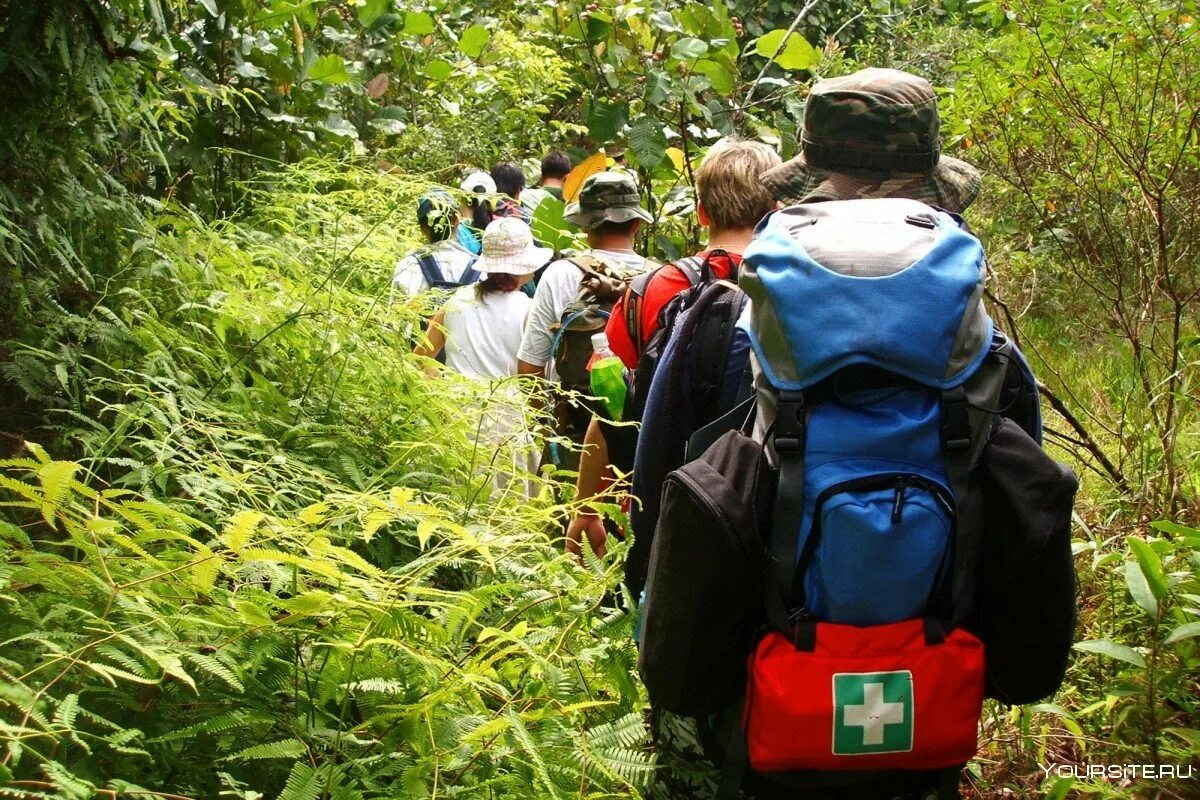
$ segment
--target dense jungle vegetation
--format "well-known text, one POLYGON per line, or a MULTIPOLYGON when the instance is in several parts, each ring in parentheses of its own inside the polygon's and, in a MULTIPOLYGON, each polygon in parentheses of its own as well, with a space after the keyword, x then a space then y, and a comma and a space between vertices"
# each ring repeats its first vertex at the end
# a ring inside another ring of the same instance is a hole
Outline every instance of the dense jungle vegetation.
POLYGON ((655 219, 640 242, 650 255, 673 258, 699 243, 690 175, 708 145, 731 132, 764 139, 790 158, 808 85, 868 64, 922 72, 941 89, 944 147, 987 172, 984 194, 969 220, 990 251, 992 312, 1020 341, 1044 384, 1050 443, 1084 480, 1074 526, 1081 614, 1069 677, 1056 698, 1030 708, 989 705, 968 792, 975 797, 1200 798, 1197 781, 1068 777, 1050 764, 1200 764, 1200 17, 1195 0, 805 0, 479 0, 461 5, 440 0, 10 0, 0 6, 0 796, 90 798, 642 797, 656 767, 648 745, 628 600, 618 590, 623 545, 581 567, 563 555, 557 532, 567 506, 546 483, 537 501, 489 493, 491 455, 470 445, 479 388, 449 375, 429 380, 408 336, 433 301, 390 295, 393 264, 416 243, 415 197, 433 182, 456 186, 465 169, 566 148, 578 161, 612 144, 624 147, 655 219))

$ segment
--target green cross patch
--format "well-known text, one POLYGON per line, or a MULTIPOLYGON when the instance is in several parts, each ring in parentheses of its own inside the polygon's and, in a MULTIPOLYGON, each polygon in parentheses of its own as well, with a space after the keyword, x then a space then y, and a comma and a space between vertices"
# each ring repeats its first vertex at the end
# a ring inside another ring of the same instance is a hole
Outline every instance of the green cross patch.
POLYGON ((867 673, 841 673, 833 675, 833 706, 834 710, 833 755, 854 755, 878 753, 909 752, 913 745, 913 679, 910 671, 902 671, 867 673))

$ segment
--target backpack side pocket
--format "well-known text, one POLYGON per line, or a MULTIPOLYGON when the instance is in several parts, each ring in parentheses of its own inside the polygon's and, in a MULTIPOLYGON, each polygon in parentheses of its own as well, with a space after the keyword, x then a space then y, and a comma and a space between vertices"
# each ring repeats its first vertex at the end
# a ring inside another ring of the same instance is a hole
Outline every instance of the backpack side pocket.
POLYGON ((759 488, 767 483, 759 479, 766 470, 762 446, 737 431, 722 436, 702 457, 670 473, 664 483, 661 512, 652 547, 643 614, 644 621, 639 668, 653 704, 673 713, 696 717, 714 714, 737 700, 744 689, 746 660, 761 620, 762 543, 758 518, 759 488))
POLYGON ((1079 484, 1074 472, 1050 458, 1026 432, 1010 419, 1001 418, 983 451, 979 466, 980 485, 986 512, 974 629, 986 647, 988 696, 1009 704, 1032 703, 1054 693, 1063 680, 1073 637, 1076 614, 1075 579, 1070 532, 1073 501, 1079 484))

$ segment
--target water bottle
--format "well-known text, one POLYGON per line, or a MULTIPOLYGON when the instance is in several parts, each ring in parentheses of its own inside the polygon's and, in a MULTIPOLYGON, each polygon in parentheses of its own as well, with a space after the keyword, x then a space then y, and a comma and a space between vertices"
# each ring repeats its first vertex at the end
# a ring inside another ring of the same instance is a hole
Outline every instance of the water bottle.
POLYGON ((614 354, 610 348, 606 334, 602 332, 591 336, 594 354, 590 368, 590 386, 592 395, 600 399, 610 419, 617 422, 622 418, 627 390, 624 374, 624 365, 620 358, 614 354))

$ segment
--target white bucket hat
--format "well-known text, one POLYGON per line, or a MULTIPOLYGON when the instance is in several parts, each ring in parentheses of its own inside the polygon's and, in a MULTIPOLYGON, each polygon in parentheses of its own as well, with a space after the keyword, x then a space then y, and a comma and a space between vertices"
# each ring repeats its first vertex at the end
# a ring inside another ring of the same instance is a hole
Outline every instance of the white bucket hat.
POLYGON ((492 178, 487 172, 479 171, 474 171, 465 178, 460 185, 461 190, 468 193, 495 194, 497 190, 496 184, 492 178))
POLYGON ((553 254, 553 249, 535 246, 530 227, 516 216, 494 219, 486 228, 483 235, 482 254, 474 264, 475 269, 488 274, 524 275, 533 273, 548 261, 553 254))

